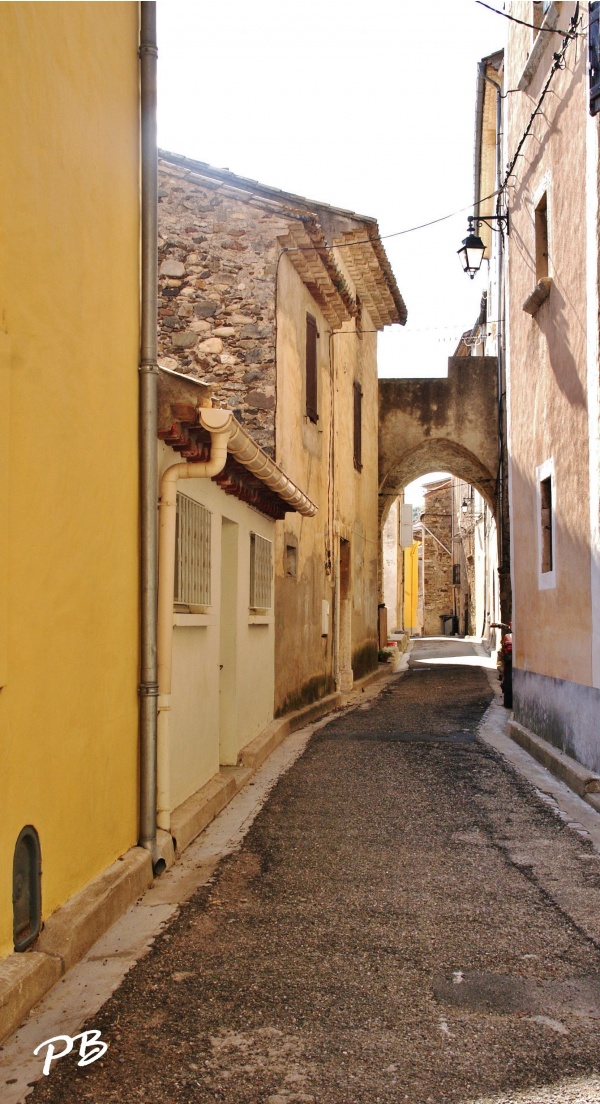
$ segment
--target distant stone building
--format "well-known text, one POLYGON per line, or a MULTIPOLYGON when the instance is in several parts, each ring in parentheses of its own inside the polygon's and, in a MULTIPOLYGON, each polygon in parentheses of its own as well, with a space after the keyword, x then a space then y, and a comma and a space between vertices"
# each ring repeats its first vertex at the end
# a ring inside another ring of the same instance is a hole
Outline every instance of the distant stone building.
POLYGON ((377 665, 378 423, 376 332, 390 324, 406 322, 406 310, 381 243, 375 220, 307 200, 186 158, 163 153, 159 159, 160 365, 212 384, 216 400, 227 406, 252 437, 319 508, 314 519, 288 515, 275 526, 275 710, 280 714, 339 689, 345 689, 377 665))
POLYGON ((452 618, 455 613, 453 598, 453 567, 452 544, 453 531, 452 512, 452 481, 449 476, 441 480, 424 485, 424 507, 419 518, 422 563, 420 585, 422 596, 419 604, 423 607, 423 636, 436 636, 452 629, 452 618))

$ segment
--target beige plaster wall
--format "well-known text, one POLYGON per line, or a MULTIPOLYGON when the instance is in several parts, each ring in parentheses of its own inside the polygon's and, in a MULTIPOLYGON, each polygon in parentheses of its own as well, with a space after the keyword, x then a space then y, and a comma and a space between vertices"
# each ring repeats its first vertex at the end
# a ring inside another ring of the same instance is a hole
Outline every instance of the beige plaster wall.
MULTIPOLYGON (((356 678, 376 664, 377 642, 377 387, 375 334, 355 335, 353 322, 344 324, 342 333, 334 334, 286 255, 279 264, 277 326, 277 462, 320 508, 316 518, 306 520, 291 514, 277 525, 276 586, 276 711, 284 711, 334 689, 335 668, 353 669, 356 678), (305 332, 307 312, 316 317, 318 330, 318 424, 313 424, 305 415, 305 332), (362 471, 355 470, 353 456, 353 383, 356 378, 363 388, 362 471), (350 543, 351 579, 350 598, 336 610, 340 538, 350 543), (298 544, 297 579, 285 575, 285 546, 292 541, 298 544), (322 603, 329 604, 328 635, 323 634, 322 603), (334 636, 339 625, 339 655, 334 663, 334 636)), ((363 312, 363 329, 374 329, 367 313, 363 312)))
MULTIPOLYGON (((586 53, 571 43, 565 70, 555 73, 552 88, 516 168, 510 195, 511 230, 509 242, 508 304, 510 319, 509 368, 515 667, 589 685, 591 678, 590 564, 586 324, 585 142, 587 105, 586 53), (554 586, 544 590, 540 583, 536 468, 552 459, 555 473, 554 586), (535 207, 544 190, 548 195, 549 273, 553 282, 550 294, 533 317, 521 308, 536 283, 535 256, 535 207)), ((515 149, 549 73, 555 41, 551 36, 534 78, 525 91, 509 97, 507 143, 509 153, 515 149)), ((507 87, 516 88, 531 41, 528 29, 511 25, 508 50, 507 87)), ((562 4, 560 23, 567 25, 575 5, 562 4)))
POLYGON ((319 507, 316 517, 308 519, 292 514, 277 524, 275 577, 276 595, 276 713, 321 696, 333 689, 334 575, 325 569, 328 550, 332 560, 334 543, 333 516, 328 481, 330 451, 335 442, 332 433, 332 377, 330 355, 329 326, 287 256, 283 256, 279 268, 277 323, 277 418, 276 422, 277 462, 319 507), (313 424, 305 415, 305 321, 307 312, 315 316, 318 331, 317 360, 319 423, 313 424), (286 576, 285 551, 287 544, 297 545, 297 577, 286 576), (330 614, 328 636, 322 635, 322 600, 329 602, 330 614))

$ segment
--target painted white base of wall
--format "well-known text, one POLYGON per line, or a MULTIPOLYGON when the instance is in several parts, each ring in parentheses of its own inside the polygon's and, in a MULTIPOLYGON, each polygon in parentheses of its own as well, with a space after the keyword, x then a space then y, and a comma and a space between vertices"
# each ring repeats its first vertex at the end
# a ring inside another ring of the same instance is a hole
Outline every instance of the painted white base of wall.
POLYGON ((600 689, 515 668, 513 672, 514 717, 517 722, 573 757, 592 771, 600 773, 600 731, 598 727, 598 717, 600 713, 600 689))

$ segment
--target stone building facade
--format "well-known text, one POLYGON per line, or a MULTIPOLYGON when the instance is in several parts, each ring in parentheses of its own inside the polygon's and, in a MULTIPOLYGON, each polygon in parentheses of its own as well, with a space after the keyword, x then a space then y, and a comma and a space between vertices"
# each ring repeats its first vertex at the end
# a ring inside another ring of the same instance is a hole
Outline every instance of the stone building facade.
POLYGON ((377 449, 378 415, 376 333, 386 325, 406 322, 406 309, 380 241, 376 220, 301 198, 177 155, 162 153, 159 160, 159 254, 160 258, 159 357, 160 366, 199 378, 213 387, 214 401, 228 407, 257 443, 319 507, 314 520, 290 515, 276 525, 275 557, 275 710, 280 714, 343 687, 377 665, 377 449))
POLYGON ((455 612, 453 595, 452 576, 453 565, 452 548, 453 525, 452 520, 452 483, 450 477, 425 486, 424 507, 420 514, 420 530, 422 553, 423 636, 438 636, 444 631, 444 618, 453 616, 455 612))

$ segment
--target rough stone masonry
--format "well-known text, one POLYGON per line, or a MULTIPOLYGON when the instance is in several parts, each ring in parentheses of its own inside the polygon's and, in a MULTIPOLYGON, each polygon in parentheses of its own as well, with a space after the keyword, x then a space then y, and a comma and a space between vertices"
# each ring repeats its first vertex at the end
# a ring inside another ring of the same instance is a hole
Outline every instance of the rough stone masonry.
POLYGON ((289 230, 288 222, 250 201, 250 196, 233 197, 221 181, 192 182, 184 171, 161 160, 159 176, 159 365, 192 375, 217 386, 220 400, 231 406, 261 447, 273 454, 275 395, 275 290, 277 259, 281 249, 276 238, 289 230))

